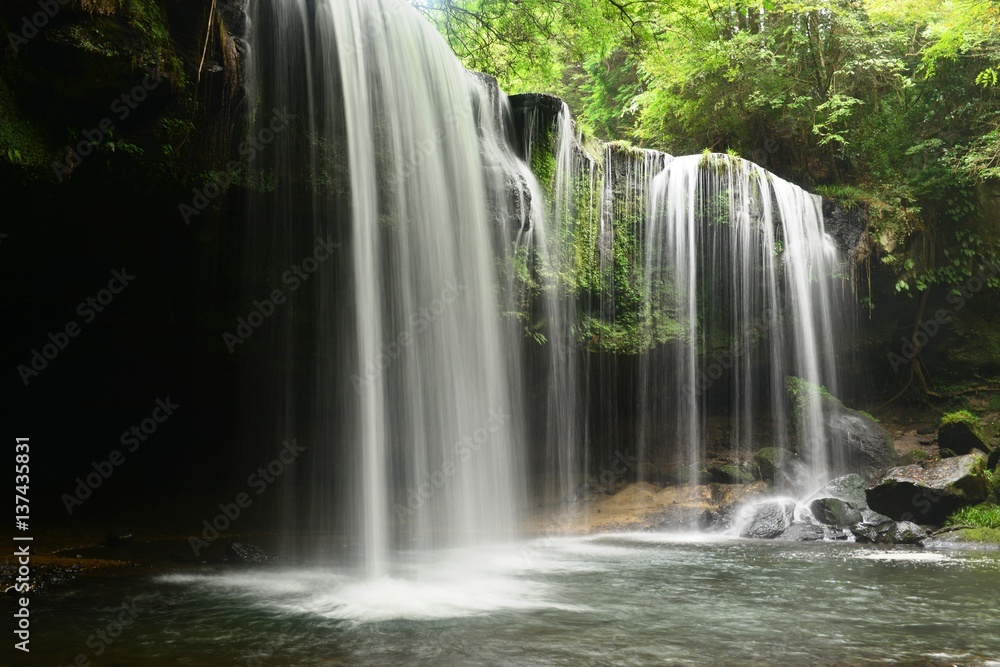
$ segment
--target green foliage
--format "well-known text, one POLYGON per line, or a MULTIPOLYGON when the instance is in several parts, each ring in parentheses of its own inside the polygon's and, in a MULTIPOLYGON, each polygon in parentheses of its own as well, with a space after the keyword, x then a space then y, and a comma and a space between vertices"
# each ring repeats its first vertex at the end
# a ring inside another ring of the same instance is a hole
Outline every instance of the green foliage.
POLYGON ((984 237, 975 257, 954 255, 956 231, 971 232, 989 221, 977 221, 978 185, 1000 175, 1000 2, 915 3, 907 0, 737 1, 719 4, 684 0, 669 3, 593 0, 431 0, 420 3, 468 67, 493 73, 510 93, 536 89, 563 96, 580 117, 582 126, 612 138, 625 138, 675 154, 706 152, 739 154, 851 206, 864 205, 871 224, 868 237, 874 256, 896 273, 897 292, 913 296, 937 284, 953 286, 968 266, 997 256, 996 241, 984 237))
POLYGON ((969 526, 983 528, 1000 529, 1000 506, 986 505, 978 505, 980 506, 965 507, 950 515, 945 522, 945 526, 969 526))
POLYGON ((49 156, 44 129, 33 120, 17 106, 14 95, 0 72, 0 160, 17 167, 26 169, 35 175, 39 175, 47 171, 49 156))

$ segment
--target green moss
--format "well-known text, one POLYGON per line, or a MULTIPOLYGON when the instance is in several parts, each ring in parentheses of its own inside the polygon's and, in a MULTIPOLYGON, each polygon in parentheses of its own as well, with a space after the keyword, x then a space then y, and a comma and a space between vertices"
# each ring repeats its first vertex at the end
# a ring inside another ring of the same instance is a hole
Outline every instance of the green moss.
POLYGON ((979 437, 983 438, 982 428, 979 419, 969 411, 964 409, 946 414, 942 417, 941 426, 960 424, 968 425, 979 437))
POLYGON ((552 196, 554 187, 555 176, 557 165, 555 156, 550 152, 546 150, 536 150, 532 153, 531 160, 531 168, 542 187, 548 199, 552 201, 552 196))
POLYGON ((968 541, 972 541, 982 544, 993 544, 1000 545, 1000 529, 980 528, 976 528, 965 531, 965 535, 968 541))

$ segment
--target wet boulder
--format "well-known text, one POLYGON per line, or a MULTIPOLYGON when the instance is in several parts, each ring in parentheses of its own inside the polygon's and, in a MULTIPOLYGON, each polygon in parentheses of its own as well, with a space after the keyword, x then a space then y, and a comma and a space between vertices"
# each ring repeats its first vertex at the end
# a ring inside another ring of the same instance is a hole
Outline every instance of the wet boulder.
MULTIPOLYGON (((869 481, 874 481, 897 463, 897 456, 892 439, 887 431, 868 414, 848 408, 824 388, 799 378, 789 377, 786 381, 794 412, 799 415, 812 413, 822 415, 824 433, 828 441, 829 451, 834 454, 831 469, 834 474, 843 475, 854 473, 869 481)), ((804 440, 815 435, 800 432, 797 436, 801 447, 809 444, 804 440)))
MULTIPOLYGON (((810 497, 809 502, 813 503, 830 499, 841 501, 854 511, 861 515, 859 520, 848 523, 843 522, 857 517, 854 513, 842 516, 839 523, 829 524, 845 527, 858 523, 877 525, 891 520, 891 518, 874 511, 868 506, 866 484, 863 478, 857 474, 849 474, 834 479, 810 497)), ((816 513, 818 509, 810 507, 818 520, 823 522, 816 513)))
POLYGON ((809 506, 813 515, 818 522, 825 525, 840 527, 848 527, 863 522, 863 516, 859 508, 848 502, 835 498, 822 498, 812 501, 809 506))
POLYGON ((833 451, 843 452, 843 460, 834 466, 834 471, 845 474, 855 473, 869 480, 875 479, 896 464, 897 457, 892 439, 884 428, 867 415, 844 407, 834 400, 830 400, 827 404, 830 409, 827 413, 827 425, 834 447, 833 451))
POLYGON ((761 503, 750 508, 750 514, 740 533, 743 538, 773 539, 785 532, 792 524, 794 519, 795 503, 789 500, 776 500, 761 503))
POLYGON ((818 541, 826 539, 827 533, 822 526, 809 523, 795 523, 778 536, 778 539, 785 541, 818 541))
POLYGON ((959 508, 980 503, 989 495, 989 488, 985 474, 987 458, 982 454, 977 452, 969 455, 893 468, 873 486, 867 490, 867 500, 871 509, 899 521, 912 521, 922 524, 940 525, 946 517, 959 508))
POLYGON ((922 544, 928 534, 923 528, 909 521, 901 521, 897 522, 891 522, 879 527, 879 532, 880 542, 885 543, 909 545, 917 545, 922 544))

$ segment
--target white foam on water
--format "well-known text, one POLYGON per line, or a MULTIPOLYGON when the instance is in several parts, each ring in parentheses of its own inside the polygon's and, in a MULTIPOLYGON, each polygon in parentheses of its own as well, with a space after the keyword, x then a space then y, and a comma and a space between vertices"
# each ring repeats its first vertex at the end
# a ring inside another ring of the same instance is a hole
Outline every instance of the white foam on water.
POLYGON ((731 542, 736 540, 733 536, 722 533, 676 532, 629 532, 625 533, 611 533, 595 535, 591 539, 649 543, 654 544, 699 544, 731 542))
POLYGON ((397 620, 430 620, 465 617, 495 612, 552 609, 564 611, 589 611, 587 606, 560 604, 552 585, 542 583, 529 575, 562 570, 577 572, 591 568, 586 564, 561 559, 545 546, 526 544, 493 550, 455 550, 438 562, 431 562, 428 554, 408 554, 409 560, 396 562, 390 575, 373 579, 339 571, 315 570, 269 570, 264 577, 259 571, 216 574, 170 574, 157 578, 164 583, 196 586, 208 590, 224 591, 281 611, 363 623, 397 620))
POLYGON ((956 563, 960 561, 943 554, 917 551, 874 551, 864 550, 851 555, 853 558, 865 560, 884 561, 892 561, 936 563, 956 563))

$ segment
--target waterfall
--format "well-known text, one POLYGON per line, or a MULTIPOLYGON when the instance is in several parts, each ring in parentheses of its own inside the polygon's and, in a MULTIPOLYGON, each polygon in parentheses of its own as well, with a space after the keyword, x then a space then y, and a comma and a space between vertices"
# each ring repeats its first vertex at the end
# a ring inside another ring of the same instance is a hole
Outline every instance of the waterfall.
POLYGON ((496 131, 498 116, 480 82, 462 68, 441 37, 403 0, 319 0, 314 4, 299 0, 251 3, 250 93, 258 127, 272 108, 286 110, 295 117, 294 136, 283 138, 262 160, 272 182, 251 203, 250 254, 258 262, 277 268, 296 256, 300 238, 338 238, 342 245, 337 267, 324 266, 312 278, 311 293, 296 302, 296 318, 275 341, 281 357, 269 379, 273 401, 268 410, 315 449, 307 481, 298 480, 288 512, 309 528, 346 532, 355 561, 369 578, 392 574, 394 553, 403 550, 486 544, 507 540, 514 534, 516 508, 524 501, 518 342, 500 316, 496 257, 504 252, 491 212, 508 197, 513 158, 504 155, 496 131))
POLYGON ((820 199, 748 162, 721 154, 676 158, 654 179, 646 240, 646 295, 652 309, 652 338, 660 344, 641 360, 640 439, 648 450, 666 450, 682 480, 697 484, 712 445, 733 459, 745 459, 760 447, 795 448, 808 468, 808 479, 797 480, 804 488, 826 479, 832 458, 820 401, 809 401, 795 414, 788 414, 786 377, 793 377, 838 392, 834 345, 838 327, 846 318, 832 292, 841 259, 833 241, 824 233, 820 199), (709 414, 713 408, 729 416, 722 429, 723 442, 708 428, 709 414))
POLYGON ((399 573, 402 552, 499 544, 514 538, 531 489, 548 505, 575 503, 590 476, 616 471, 605 487, 654 475, 696 484, 714 454, 744 460, 763 445, 794 449, 806 462, 811 483, 824 477, 833 458, 820 401, 791 412, 786 401, 786 377, 793 376, 837 392, 834 343, 843 314, 833 292, 840 257, 824 231, 819 199, 744 160, 716 155, 683 157, 584 140, 563 103, 518 115, 494 79, 465 71, 440 37, 406 0, 255 0, 249 4, 248 104, 257 145, 244 178, 255 186, 247 207, 244 271, 254 283, 255 297, 287 284, 287 305, 256 337, 258 399, 248 412, 248 434, 266 454, 270 444, 292 436, 310 448, 306 461, 283 479, 285 529, 321 536, 302 556, 331 561, 346 547, 348 560, 370 581, 399 573), (527 461, 542 473, 529 480, 527 461), (280 138, 273 117, 284 118, 280 138))

